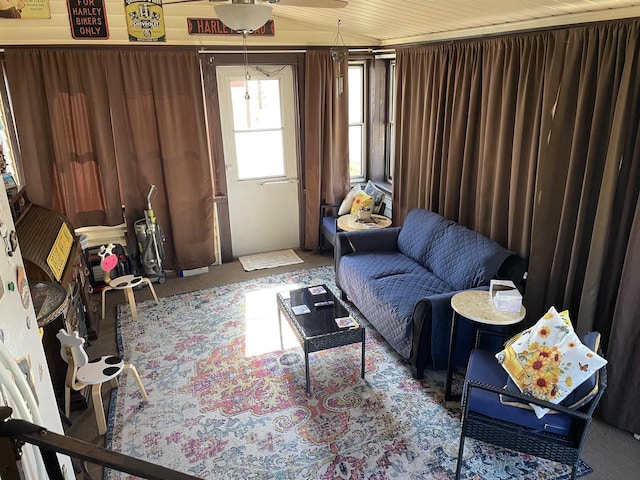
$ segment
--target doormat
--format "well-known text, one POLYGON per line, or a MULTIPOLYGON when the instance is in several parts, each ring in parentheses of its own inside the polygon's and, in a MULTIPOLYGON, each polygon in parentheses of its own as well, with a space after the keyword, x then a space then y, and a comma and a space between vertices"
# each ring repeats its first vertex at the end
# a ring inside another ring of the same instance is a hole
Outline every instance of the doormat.
POLYGON ((303 260, 291 249, 285 250, 238 257, 245 271, 251 271, 295 264, 303 263, 303 260))

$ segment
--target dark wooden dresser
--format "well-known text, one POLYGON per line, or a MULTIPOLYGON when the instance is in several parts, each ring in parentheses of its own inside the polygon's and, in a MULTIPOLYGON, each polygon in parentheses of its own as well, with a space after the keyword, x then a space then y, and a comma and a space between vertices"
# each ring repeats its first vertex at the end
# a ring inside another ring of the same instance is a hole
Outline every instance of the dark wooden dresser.
MULTIPOLYGON (((95 337, 94 325, 98 315, 91 305, 91 288, 88 277, 89 272, 85 264, 83 253, 73 227, 66 217, 51 209, 31 203, 28 199, 26 192, 23 188, 10 202, 18 239, 29 283, 44 282, 57 282, 65 290, 67 297, 66 306, 60 315, 39 326, 43 327, 43 344, 56 396, 61 405, 64 405, 64 387, 67 365, 60 355, 60 344, 56 336, 60 328, 78 332, 87 341, 95 337)), ((72 392, 71 403, 72 409, 87 408, 87 392, 72 392)))

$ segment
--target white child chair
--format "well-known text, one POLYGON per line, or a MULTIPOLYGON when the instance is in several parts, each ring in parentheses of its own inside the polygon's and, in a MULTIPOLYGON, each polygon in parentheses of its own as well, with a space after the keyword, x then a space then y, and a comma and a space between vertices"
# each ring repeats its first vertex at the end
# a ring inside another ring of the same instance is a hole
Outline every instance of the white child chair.
POLYGON ((133 319, 138 320, 137 309, 133 289, 141 284, 146 283, 149 287, 157 304, 160 303, 152 283, 149 278, 130 274, 117 277, 111 278, 111 271, 115 268, 118 263, 118 259, 117 255, 113 253, 114 244, 110 244, 106 246, 102 245, 98 253, 101 258, 100 266, 105 273, 104 281, 107 285, 102 290, 101 296, 102 298, 102 319, 104 319, 106 306, 105 297, 106 292, 110 290, 124 290, 127 299, 131 309, 133 319))
POLYGON ((106 433, 106 423, 101 392, 102 383, 111 382, 112 387, 116 387, 118 383, 116 378, 125 368, 132 371, 137 382, 144 401, 148 401, 147 393, 136 369, 133 364, 126 363, 117 356, 105 356, 89 361, 83 346, 85 340, 79 337, 77 330, 70 334, 64 329, 60 329, 56 336, 61 343, 61 356, 68 364, 65 386, 65 413, 68 417, 70 413, 70 400, 71 390, 78 391, 89 385, 92 385, 92 397, 99 434, 102 435, 106 433))

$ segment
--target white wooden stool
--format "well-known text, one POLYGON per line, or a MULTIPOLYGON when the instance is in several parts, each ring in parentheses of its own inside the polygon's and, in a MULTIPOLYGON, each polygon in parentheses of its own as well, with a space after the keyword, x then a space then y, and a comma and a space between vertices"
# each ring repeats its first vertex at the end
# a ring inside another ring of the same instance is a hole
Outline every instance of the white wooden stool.
POLYGON ((144 283, 148 285, 157 304, 160 303, 152 283, 149 278, 135 275, 124 275, 111 279, 110 274, 117 264, 118 260, 117 255, 112 253, 114 246, 112 243, 107 246, 101 246, 99 253, 101 260, 100 265, 105 273, 104 281, 107 285, 102 290, 101 296, 102 300, 102 320, 105 316, 106 306, 106 292, 112 290, 123 290, 130 306, 133 320, 139 320, 133 289, 138 286, 144 283))
POLYGON ((117 377, 125 368, 132 371, 137 382, 144 401, 148 401, 147 393, 134 365, 130 363, 126 363, 120 358, 116 356, 105 356, 90 361, 83 347, 85 340, 79 337, 78 332, 68 333, 61 328, 56 336, 61 341, 61 356, 68 364, 65 386, 65 413, 69 418, 70 412, 70 400, 71 390, 78 391, 89 385, 92 385, 92 398, 99 435, 105 434, 107 429, 101 392, 102 384, 109 381, 114 388, 118 385, 117 377))

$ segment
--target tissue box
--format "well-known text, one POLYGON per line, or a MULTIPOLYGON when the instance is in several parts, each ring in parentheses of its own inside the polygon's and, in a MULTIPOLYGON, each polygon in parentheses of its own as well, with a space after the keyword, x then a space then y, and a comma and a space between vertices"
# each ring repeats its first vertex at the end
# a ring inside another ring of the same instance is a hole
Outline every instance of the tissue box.
POLYGON ((520 312, 522 304, 522 297, 512 281, 502 280, 491 280, 490 285, 490 297, 496 309, 500 311, 513 312, 520 312))

